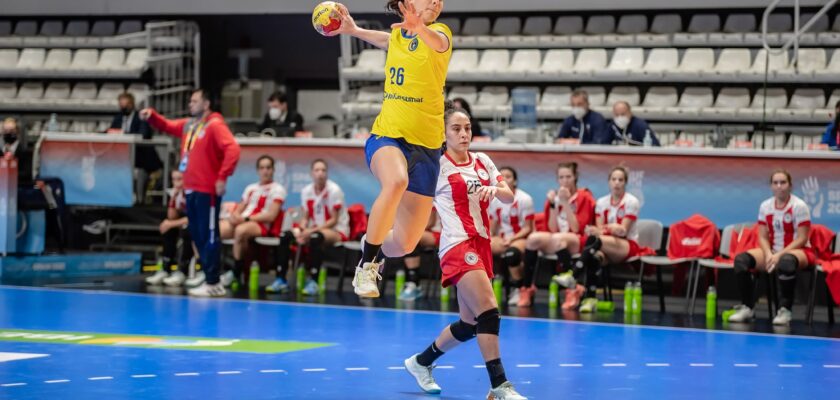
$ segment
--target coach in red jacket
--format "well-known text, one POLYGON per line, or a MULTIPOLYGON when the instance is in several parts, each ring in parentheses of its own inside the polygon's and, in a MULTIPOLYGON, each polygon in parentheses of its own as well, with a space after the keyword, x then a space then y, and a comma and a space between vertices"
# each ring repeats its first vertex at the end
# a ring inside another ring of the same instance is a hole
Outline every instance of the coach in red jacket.
POLYGON ((206 279, 205 283, 189 291, 190 296, 215 297, 224 296, 226 292, 219 278, 220 250, 221 242, 218 229, 221 197, 225 192, 226 182, 229 176, 233 174, 239 158, 240 148, 220 113, 211 111, 211 102, 206 90, 198 89, 192 93, 189 104, 190 118, 168 120, 152 109, 143 109, 139 115, 154 128, 181 139, 181 160, 178 168, 183 172, 190 233, 199 252, 206 279))

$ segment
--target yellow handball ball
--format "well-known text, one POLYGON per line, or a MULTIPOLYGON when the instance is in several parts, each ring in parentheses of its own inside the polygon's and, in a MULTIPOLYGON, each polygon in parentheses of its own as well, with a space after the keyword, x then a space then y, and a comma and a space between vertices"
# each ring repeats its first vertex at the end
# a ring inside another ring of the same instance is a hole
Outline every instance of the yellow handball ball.
POLYGON ((316 6, 313 12, 312 21, 313 26, 320 34, 325 36, 341 27, 341 19, 338 6, 334 1, 324 1, 316 6))

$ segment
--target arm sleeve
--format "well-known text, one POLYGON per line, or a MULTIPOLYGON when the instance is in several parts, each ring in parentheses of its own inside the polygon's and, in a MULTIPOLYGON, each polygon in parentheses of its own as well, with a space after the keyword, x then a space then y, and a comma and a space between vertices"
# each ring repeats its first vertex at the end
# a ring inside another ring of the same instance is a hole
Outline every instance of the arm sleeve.
POLYGON ((343 190, 336 186, 336 189, 330 193, 330 205, 333 210, 337 210, 344 207, 344 195, 343 190))
POLYGON ((571 124, 568 118, 564 120, 560 128, 558 133, 557 138, 568 138, 572 137, 571 126, 571 124))
POLYGON ((186 118, 174 120, 167 119, 155 111, 153 110, 151 115, 148 120, 150 126, 169 135, 179 138, 183 136, 183 130, 188 120, 186 118))
POLYGON ((767 224, 766 219, 767 215, 763 206, 763 205, 759 207, 758 220, 758 224, 765 225, 767 224))
POLYGON ((811 220, 810 211, 807 205, 799 203, 794 208, 794 216, 796 223, 797 228, 803 225, 810 226, 811 220))
POLYGON ((583 229, 586 225, 590 225, 594 224, 595 205, 593 200, 591 196, 587 195, 581 202, 578 210, 576 216, 578 220, 579 231, 583 233, 583 229))
POLYGON ((520 219, 524 221, 530 220, 534 219, 534 206, 532 198, 525 198, 519 208, 520 214, 520 219))
POLYGON ((280 202, 281 204, 286 201, 285 200, 287 194, 284 187, 280 186, 278 186, 272 190, 271 195, 270 201, 273 202, 280 202))
POLYGON ((483 153, 477 153, 476 157, 481 159, 482 162, 487 169, 487 171, 490 177, 490 181, 492 185, 495 185, 504 180, 504 179, 500 172, 495 165, 490 157, 483 153))
POLYGON ((635 198, 630 201, 626 202, 625 207, 625 216, 634 220, 637 220, 640 212, 640 202, 635 198))
POLYGON ((226 181, 234 172, 240 156, 240 147, 233 136, 226 124, 222 122, 217 122, 213 124, 214 131, 213 136, 216 141, 217 150, 223 152, 224 156, 217 180, 220 181, 226 181))

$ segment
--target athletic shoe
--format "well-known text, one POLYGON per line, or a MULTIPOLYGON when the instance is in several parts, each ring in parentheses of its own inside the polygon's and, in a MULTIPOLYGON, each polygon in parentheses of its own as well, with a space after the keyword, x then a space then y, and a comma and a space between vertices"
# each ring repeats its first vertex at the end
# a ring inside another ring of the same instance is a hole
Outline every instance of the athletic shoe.
POLYGON ((422 366, 416 361, 419 354, 415 354, 404 361, 406 371, 414 377, 417 383, 424 392, 428 394, 437 394, 441 393, 441 388, 435 381, 432 375, 433 366, 422 366))
POLYGON ((511 293, 508 302, 507 301, 508 306, 517 306, 520 299, 520 290, 519 288, 515 288, 511 293))
POLYGON ((527 398, 518 393, 510 382, 507 381, 497 387, 490 390, 487 396, 487 400, 527 400, 527 398))
POLYGON ((158 270, 151 276, 146 278, 145 281, 147 284, 154 285, 160 285, 163 281, 163 280, 169 276, 169 275, 166 271, 162 270, 158 270))
POLYGON ((418 286, 413 282, 406 282, 405 286, 400 294, 399 299, 403 301, 413 301, 422 297, 423 293, 422 288, 418 286))
POLYGON ((596 311, 597 307, 597 299, 595 298, 590 297, 583 300, 579 310, 581 314, 582 313, 592 313, 596 311))
POLYGON ((205 282, 200 286, 189 290, 188 292, 190 296, 201 297, 222 297, 226 295, 226 291, 224 287, 221 283, 213 284, 208 284, 205 282))
POLYGON ((186 280, 184 284, 188 287, 197 287, 201 285, 205 282, 206 279, 205 274, 203 271, 200 271, 196 272, 194 277, 186 280))
POLYGON ((176 287, 180 286, 185 282, 186 278, 185 274, 180 271, 176 271, 172 273, 171 272, 170 276, 164 279, 163 283, 168 286, 176 287))
POLYGON ((565 295, 565 299, 561 307, 564 310, 573 310, 577 308, 580 304, 581 299, 585 293, 585 288, 581 285, 578 284, 574 289, 567 289, 565 295))
POLYGON ((355 274, 352 283, 355 293, 359 296, 369 298, 375 298, 379 297, 378 280, 382 279, 379 270, 381 263, 373 262, 365 263, 360 267, 356 267, 355 274))
POLYGON ((232 270, 228 270, 220 276, 220 281, 224 287, 230 287, 231 285, 236 279, 234 272, 232 270))
POLYGON ((754 318, 754 311, 750 308, 744 305, 738 305, 734 307, 735 311, 729 318, 728 321, 737 323, 746 322, 754 318))
POLYGON ((532 304, 534 296, 536 291, 536 287, 532 285, 528 287, 521 287, 519 291, 519 300, 517 304, 518 307, 530 307, 532 304))
POLYGON ((284 293, 289 290, 289 286, 286 280, 282 278, 276 278, 273 283, 265 288, 266 292, 271 293, 284 293))
POLYGON ((786 308, 782 306, 778 311, 772 322, 773 322, 773 325, 789 325, 791 321, 792 317, 792 312, 786 308))
POLYGON ((573 271, 569 270, 569 271, 553 276, 552 280, 562 287, 569 289, 574 288, 577 283, 573 275, 573 271))
POLYGON ((301 291, 302 294, 309 296, 313 296, 317 295, 319 291, 319 287, 316 281, 315 280, 309 279, 306 283, 304 287, 301 291))

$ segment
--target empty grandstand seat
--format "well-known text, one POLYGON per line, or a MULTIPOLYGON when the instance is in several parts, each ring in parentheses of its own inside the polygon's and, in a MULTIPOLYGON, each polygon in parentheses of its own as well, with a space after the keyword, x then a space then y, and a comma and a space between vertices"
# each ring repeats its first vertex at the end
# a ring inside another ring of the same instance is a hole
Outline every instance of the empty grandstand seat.
POLYGON ((451 31, 453 35, 460 35, 461 24, 459 18, 442 18, 437 21, 447 26, 451 31))
POLYGON ((832 31, 819 33, 817 35, 817 40, 820 45, 827 46, 840 46, 840 18, 835 18, 831 30, 832 31))
POLYGON ((79 49, 74 53, 72 61, 67 70, 67 74, 78 75, 88 75, 95 74, 99 59, 99 51, 94 49, 79 49))
POLYGON ((635 36, 635 45, 643 47, 666 46, 670 44, 671 36, 682 31, 682 22, 681 17, 677 14, 660 14, 655 16, 651 24, 650 33, 637 33, 635 36))
POLYGON ((381 107, 383 86, 366 86, 359 89, 355 97, 348 103, 341 104, 344 112, 351 115, 366 116, 374 114, 381 107))
POLYGON ((605 49, 583 49, 579 51, 575 64, 572 69, 572 73, 578 76, 591 76, 594 72, 603 70, 607 65, 607 53, 605 49))
POLYGON ((539 74, 545 79, 558 78, 564 75, 571 75, 574 64, 574 54, 572 50, 566 49, 551 49, 547 51, 542 63, 539 68, 539 74))
POLYGON ((487 76, 505 72, 508 70, 510 63, 510 54, 508 50, 504 49, 492 49, 483 51, 477 68, 471 73, 469 75, 476 79, 486 78, 487 76))
POLYGON ((521 18, 516 17, 501 17, 496 19, 489 35, 476 36, 476 42, 477 46, 485 48, 493 48, 506 47, 508 43, 508 36, 517 35, 521 32, 522 26, 521 18))
POLYGON ((590 108, 593 109, 604 106, 606 102, 606 91, 604 87, 594 86, 586 86, 582 87, 579 87, 576 89, 585 91, 588 95, 590 108))
POLYGON ((715 14, 697 14, 692 16, 686 33, 675 33, 673 39, 674 44, 685 46, 699 46, 708 45, 708 34, 720 31, 721 27, 721 21, 719 16, 715 14))
POLYGON ((64 73, 71 63, 72 57, 72 52, 68 49, 50 49, 47 54, 44 62, 40 69, 49 70, 48 74, 64 73))
POLYGON ((0 20, 0 47, 20 47, 22 43, 22 39, 18 37, 12 36, 13 28, 13 22, 6 20, 0 20))
POLYGON ((115 35, 122 35, 135 33, 140 32, 144 30, 143 23, 138 20, 127 20, 121 22, 117 31, 115 35))
POLYGON ((64 33, 64 24, 60 21, 50 20, 42 23, 39 36, 47 38, 47 45, 50 47, 69 47, 75 45, 75 38, 68 36, 64 33))
POLYGON ((477 44, 476 36, 489 35, 491 30, 491 23, 489 18, 483 17, 471 17, 466 19, 461 30, 461 34, 453 39, 455 48, 462 47, 475 47, 477 44))
POLYGON ((671 117, 695 117, 699 115, 701 109, 712 106, 714 98, 711 87, 689 87, 684 90, 676 107, 669 107, 665 109, 665 114, 671 117))
MULTIPOLYGON (((752 64, 752 57, 749 49, 740 49, 726 48, 721 51, 716 65, 713 71, 708 72, 708 76, 712 76, 716 79, 727 80, 735 80, 739 72, 748 70, 752 64)), ((707 76, 707 72, 703 72, 703 76, 707 76)))
POLYGON ((644 64, 644 50, 641 48, 618 48, 613 52, 613 56, 607 68, 602 70, 594 70, 593 73, 596 76, 608 78, 619 78, 628 76, 632 71, 640 71, 644 64))
POLYGON ((577 35, 582 33, 584 28, 584 22, 582 17, 578 16, 560 16, 555 22, 553 31, 553 35, 542 35, 538 37, 538 46, 543 47, 552 48, 569 46, 571 35, 577 35))
POLYGON ((69 98, 71 90, 69 83, 63 82, 55 82, 49 84, 44 92, 42 104, 48 106, 54 106, 69 98))
MULTIPOLYGON (((822 15, 808 30, 801 35, 799 39, 800 45, 815 46, 819 44, 819 35, 829 30, 829 20, 827 15, 822 15)), ((814 17, 815 13, 802 13, 800 19, 800 28, 802 27, 810 20, 814 17)), ((780 44, 787 42, 793 35, 792 28, 791 31, 785 32, 784 31, 780 33, 780 44)))
POLYGON ((28 70, 34 70, 42 68, 46 57, 46 50, 39 48, 24 48, 20 55, 16 69, 20 72, 28 70))
POLYGON ((148 54, 148 49, 131 49, 128 53, 126 57, 125 64, 119 69, 124 71, 128 74, 133 75, 138 75, 142 72, 145 67, 148 54))
POLYGON ((824 82, 829 82, 836 81, 840 80, 840 52, 836 48, 832 54, 831 58, 826 66, 824 70, 817 70, 813 72, 814 78, 815 81, 824 82))
POLYGON ((476 102, 471 106, 475 118, 493 118, 497 112, 502 111, 502 107, 508 104, 510 97, 508 89, 502 86, 487 86, 489 87, 484 87, 478 95, 476 102))
POLYGON ((17 85, 13 82, 0 82, 0 105, 5 106, 14 103, 17 95, 17 85))
POLYGON ((677 139, 679 133, 672 131, 668 131, 664 132, 656 132, 656 135, 659 140, 662 147, 668 147, 672 145, 677 139))
POLYGON ((74 85, 67 100, 63 101, 67 107, 77 107, 87 105, 93 102, 97 96, 97 88, 95 83, 91 82, 81 82, 74 85))
POLYGON ((448 78, 451 80, 457 80, 465 78, 469 74, 473 72, 478 66, 479 54, 477 50, 469 49, 464 49, 460 50, 454 50, 451 57, 448 72, 448 78))
POLYGON ((539 37, 551 34, 552 24, 550 17, 540 16, 526 17, 521 34, 515 35, 509 35, 507 38, 507 46, 513 48, 532 48, 539 47, 539 37))
POLYGON ((840 101, 840 89, 835 89, 832 93, 829 99, 824 108, 815 110, 814 113, 814 120, 817 121, 822 120, 827 121, 831 120, 835 117, 836 111, 836 107, 840 101))
POLYGON ((451 89, 448 96, 448 99, 452 99, 459 98, 464 99, 467 103, 471 105, 475 104, 478 96, 476 87, 472 86, 456 86, 451 89))
POLYGON ((136 103, 138 107, 142 107, 146 102, 150 94, 150 91, 148 85, 141 83, 134 83, 130 84, 126 91, 134 95, 136 103))
POLYGON ((679 98, 676 87, 652 87, 647 92, 641 106, 635 108, 634 113, 651 118, 660 118, 665 115, 665 110, 670 107, 674 107, 678 104, 679 98))
POLYGON ((568 39, 570 40, 569 45, 577 47, 596 47, 602 45, 602 35, 609 34, 614 32, 616 23, 614 17, 610 15, 593 15, 587 20, 586 27, 583 35, 573 35, 568 39))
POLYGON ((596 107, 592 107, 594 110, 605 115, 611 115, 612 109, 615 103, 619 101, 625 101, 632 107, 637 106, 640 102, 640 95, 637 87, 613 87, 603 104, 596 107))
POLYGON ((825 70, 827 61, 825 49, 820 48, 800 48, 797 61, 798 67, 794 69, 792 63, 789 68, 776 71, 776 77, 783 80, 804 81, 810 81, 814 79, 814 72, 825 70))
POLYGON ((21 85, 18 91, 15 101, 20 107, 28 107, 34 105, 36 105, 42 101, 44 92, 43 84, 39 82, 26 82, 21 85))
POLYGON ((18 50, 14 49, 0 49, 0 76, 14 75, 18 64, 19 54, 18 50))
MULTIPOLYGON (((145 45, 147 39, 142 35, 133 35, 143 31, 144 31, 144 26, 142 22, 137 20, 128 20, 120 23, 116 33, 117 36, 124 35, 131 35, 130 37, 124 38, 109 38, 103 39, 103 44, 108 43, 112 45, 118 45, 132 47, 141 47, 145 45)), ((157 38, 165 40, 167 38, 157 38)))
MULTIPOLYGON (((770 46, 776 46, 781 44, 781 32, 791 32, 793 29, 792 15, 785 13, 773 13, 768 17, 767 26, 767 41, 770 46)), ((763 43, 761 28, 759 25, 758 32, 750 32, 744 33, 744 44, 752 46, 761 46, 763 43)), ((800 21, 804 23, 805 19, 800 21)))
POLYGON ((384 50, 376 49, 367 49, 362 50, 355 65, 351 67, 343 69, 343 73, 347 79, 369 79, 377 77, 381 77, 382 72, 385 66, 386 57, 386 53, 384 50))
POLYGON ((712 71, 715 65, 715 56, 714 51, 710 48, 688 48, 683 55, 682 60, 676 69, 669 71, 664 71, 664 75, 675 80, 695 80, 704 72, 712 71))
POLYGON ((37 35, 38 31, 38 25, 36 21, 30 20, 23 20, 19 21, 15 24, 14 35, 17 36, 33 36, 37 35))
POLYGON ((73 20, 68 23, 64 34, 68 36, 87 36, 90 30, 90 25, 88 21, 78 20, 73 20))
POLYGON ((646 16, 638 14, 631 14, 627 15, 622 15, 619 20, 616 29, 615 34, 606 34, 602 36, 602 45, 607 46, 631 46, 635 44, 635 38, 637 34, 647 32, 648 28, 648 20, 646 16))
POLYGON ((765 75, 765 69, 767 69, 768 78, 773 79, 778 71, 786 71, 789 67, 788 52, 772 52, 768 53, 765 49, 760 49, 757 53, 751 68, 741 72, 741 75, 755 79, 763 80, 765 75))
POLYGON ((785 147, 790 150, 800 151, 805 150, 810 150, 809 146, 815 145, 820 143, 822 138, 822 133, 791 132, 791 134, 787 142, 785 147))
POLYGON ((570 102, 570 96, 573 90, 569 87, 563 86, 550 86, 545 88, 537 107, 537 113, 540 118, 563 118, 569 115, 571 111, 570 102))
POLYGON ((769 88, 765 98, 764 89, 759 89, 753 98, 751 105, 747 108, 742 108, 736 111, 736 115, 742 117, 754 120, 761 120, 765 113, 765 101, 766 99, 766 113, 767 119, 773 119, 777 109, 783 109, 787 107, 788 99, 785 90, 781 88, 769 88))
POLYGON ((105 110, 116 109, 118 105, 117 100, 118 96, 126 90, 123 85, 119 83, 106 83, 101 86, 96 98, 91 103, 94 109, 101 110, 105 110))
POLYGON ((777 109, 775 117, 777 120, 794 121, 810 121, 814 115, 814 110, 819 109, 824 109, 826 104, 825 95, 823 89, 806 89, 800 88, 795 91, 791 98, 787 108, 778 110, 777 109))
POLYGON ((705 107, 700 110, 700 115, 704 117, 713 118, 735 118, 738 109, 749 107, 751 101, 749 90, 745 88, 723 88, 719 93, 714 103, 713 107, 705 107))
POLYGON ((539 76, 539 67, 541 64, 541 54, 540 50, 534 49, 521 49, 519 50, 515 50, 511 58, 510 64, 507 70, 502 72, 498 72, 497 75, 500 79, 513 80, 519 80, 523 79, 527 76, 539 76))
POLYGON ((651 50, 646 62, 641 71, 644 75, 650 78, 657 78, 662 76, 668 72, 677 70, 679 66, 679 57, 678 50, 674 48, 656 48, 651 50))
POLYGON ((116 25, 114 21, 110 20, 99 20, 94 22, 93 26, 91 27, 90 34, 92 36, 104 37, 105 36, 111 36, 115 35, 116 29, 116 25))
POLYGON ((106 49, 101 52, 100 56, 96 69, 105 71, 116 70, 120 69, 124 65, 125 61, 125 49, 106 49))
POLYGON ((727 46, 744 44, 744 34, 748 32, 755 32, 757 28, 755 15, 751 14, 730 14, 725 21, 723 28, 723 32, 719 33, 710 33, 708 37, 708 41, 709 45, 727 46))

